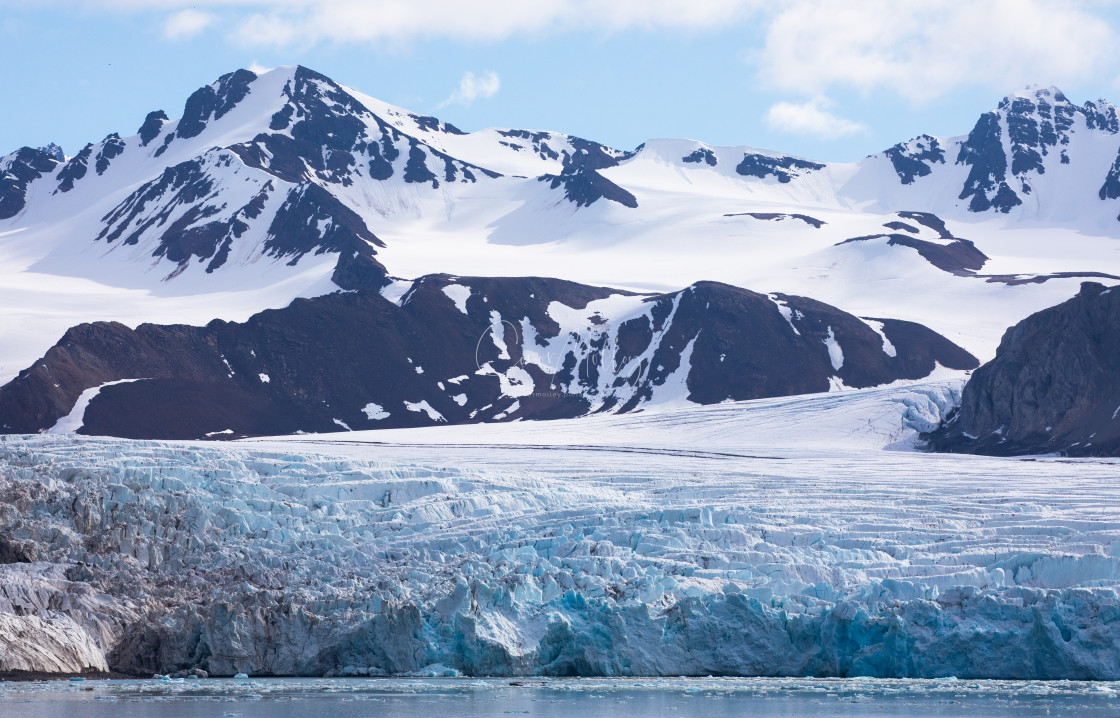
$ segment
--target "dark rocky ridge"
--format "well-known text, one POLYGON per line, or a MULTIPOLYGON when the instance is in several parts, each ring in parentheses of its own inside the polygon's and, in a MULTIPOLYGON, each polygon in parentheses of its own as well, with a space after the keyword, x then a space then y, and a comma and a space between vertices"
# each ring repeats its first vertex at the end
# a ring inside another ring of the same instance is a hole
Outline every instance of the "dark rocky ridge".
POLYGON ((93 144, 87 144, 78 154, 68 160, 56 176, 59 182, 56 192, 67 192, 74 188, 74 183, 84 177, 87 171, 87 165, 93 150, 93 144))
POLYGON ((956 162, 971 166, 959 199, 971 199, 968 208, 971 212, 983 212, 992 208, 1005 214, 1023 202, 1007 183, 1007 158, 1003 149, 1001 129, 998 112, 988 112, 982 116, 960 148, 956 162))
POLYGON ((578 207, 587 207, 602 199, 613 201, 629 208, 635 208, 639 205, 634 195, 608 179, 595 170, 580 167, 557 175, 543 175, 538 180, 542 182, 547 182, 550 188, 554 190, 563 187, 565 199, 573 203, 578 207))
POLYGON ((861 236, 845 240, 836 246, 852 243, 886 238, 889 246, 905 246, 915 250, 925 259, 939 269, 960 276, 976 276, 975 272, 982 268, 988 259, 970 240, 954 238, 952 242, 946 245, 917 238, 906 234, 891 233, 861 236))
POLYGON ((854 388, 926 376, 937 364, 970 369, 977 361, 951 342, 919 324, 880 319, 897 356, 885 354, 882 337, 861 319, 809 298, 778 295, 774 298, 719 283, 701 282, 679 292, 644 298, 648 311, 613 324, 612 317, 589 314, 586 326, 565 337, 546 309, 555 300, 577 309, 618 291, 543 278, 457 278, 435 275, 418 279, 399 306, 374 291, 358 291, 297 300, 285 309, 264 311, 242 324, 215 321, 204 327, 142 325, 135 330, 105 322, 75 326, 40 360, 0 390, 0 432, 29 433, 48 429, 71 410, 82 391, 122 379, 143 379, 103 388, 86 409, 83 432, 137 438, 200 438, 230 429, 234 436, 340 430, 340 422, 353 429, 427 425, 437 421, 414 407, 424 402, 450 423, 520 418, 543 419, 578 416, 592 410, 632 410, 657 392, 687 360, 687 397, 701 403, 826 391, 835 377, 854 388), (526 357, 526 350, 540 351, 553 336, 568 341, 564 355, 553 357, 552 372, 526 357), (503 394, 499 377, 513 372, 534 382, 517 395, 503 394), (464 314, 442 289, 451 283, 470 288, 464 314), (495 329, 494 311, 508 324, 499 322, 506 354, 485 337, 495 329), (844 360, 837 370, 827 347, 830 336, 842 347, 844 360), (536 345, 526 345, 519 325, 536 331, 536 345), (372 403, 389 414, 378 420, 366 410, 372 403), (776 302, 788 307, 788 321, 776 302))
POLYGON ((797 213, 789 214, 785 213, 763 212, 743 212, 741 213, 729 213, 722 215, 725 217, 749 216, 755 219, 767 221, 782 221, 786 219, 797 219, 814 228, 818 229, 827 223, 822 220, 806 215, 797 213))
POLYGON ((1057 453, 1080 456, 1120 456, 1120 363, 1120 287, 1107 288, 1096 282, 1084 282, 1077 297, 1030 316, 1006 331, 994 359, 977 370, 964 388, 961 408, 934 433, 927 436, 930 448, 937 451, 1002 455, 1057 453))
POLYGON ((775 177, 779 183, 788 183, 805 172, 817 171, 823 169, 826 165, 788 156, 772 156, 754 153, 746 153, 742 161, 736 166, 736 172, 743 176, 762 178, 769 176, 775 177))
POLYGON ((912 184, 916 178, 931 175, 933 163, 945 164, 945 153, 938 140, 930 135, 923 135, 905 143, 900 143, 885 151, 885 155, 889 158, 902 184, 912 184))
POLYGON ((0 219, 8 219, 19 213, 25 206, 27 187, 35 180, 53 171, 61 161, 46 149, 36 149, 24 147, 9 156, 6 166, 0 166, 0 219))
POLYGON ((296 183, 312 179, 324 183, 348 186, 354 182, 353 176, 366 174, 375 180, 386 180, 397 174, 393 164, 402 154, 409 159, 401 176, 406 183, 429 184, 435 189, 443 182, 476 182, 482 176, 496 178, 498 174, 451 157, 402 132, 373 113, 359 101, 327 77, 302 66, 295 68, 292 80, 283 88, 287 101, 272 117, 268 128, 249 141, 230 147, 248 166, 261 169, 285 181, 296 183), (443 167, 442 177, 438 177, 426 167, 429 160, 443 167))
POLYGON ((560 174, 544 174, 538 180, 549 184, 550 189, 564 188, 564 197, 578 207, 587 207, 604 198, 632 209, 638 206, 635 195, 603 176, 599 170, 615 167, 633 154, 620 153, 601 144, 571 136, 568 140, 575 152, 564 150, 561 155, 563 164, 560 174))
POLYGON ((704 162, 710 166, 717 166, 718 160, 710 148, 699 148, 687 155, 682 157, 682 162, 689 163, 697 163, 704 162))
POLYGON ((149 113, 146 117, 144 122, 138 130, 138 134, 141 140, 141 146, 146 146, 162 132, 163 125, 170 121, 164 110, 158 110, 149 113))
MULTIPOLYGON (((262 214, 267 199, 277 191, 275 180, 267 180, 252 198, 224 219, 213 219, 227 208, 229 201, 210 172, 215 168, 228 167, 240 161, 232 152, 216 150, 201 159, 190 160, 166 169, 159 177, 144 184, 102 218, 103 228, 95 240, 128 245, 137 244, 148 231, 158 232, 159 238, 151 256, 165 258, 176 264, 168 279, 184 271, 193 259, 205 264, 209 274, 225 264, 235 243, 262 214), (181 209, 185 209, 174 220, 168 221, 181 209)), ((307 254, 337 253, 351 275, 359 257, 377 276, 347 277, 339 286, 346 289, 378 288, 387 284, 384 268, 374 260, 374 246, 385 246, 367 227, 359 215, 318 184, 306 180, 283 191, 285 199, 268 221, 268 225, 261 251, 264 256, 287 259, 292 266, 307 254)))
POLYGON ((42 147, 36 148, 59 162, 63 162, 66 160, 66 156, 61 146, 52 142, 42 147))
POLYGON ((251 84, 258 76, 254 73, 243 68, 234 72, 222 75, 216 83, 217 87, 209 86, 202 87, 191 95, 186 102, 183 115, 175 131, 177 137, 187 139, 199 135, 211 120, 219 119, 232 109, 249 94, 251 84))
MULTIPOLYGON (((993 210, 1004 213, 1023 203, 1023 198, 1033 192, 1028 173, 1039 175, 1047 173, 1046 157, 1057 151, 1060 165, 1071 162, 1067 149, 1075 132, 1075 119, 1082 118, 1088 131, 1113 135, 1120 133, 1115 107, 1104 101, 1075 106, 1057 88, 1038 88, 1028 96, 1011 96, 1004 99, 995 111, 983 114, 959 149, 956 163, 969 166, 970 171, 958 198, 969 201, 968 209, 973 212, 993 210)), ((1099 191, 1101 200, 1120 196, 1114 171, 1109 173, 1099 191)))

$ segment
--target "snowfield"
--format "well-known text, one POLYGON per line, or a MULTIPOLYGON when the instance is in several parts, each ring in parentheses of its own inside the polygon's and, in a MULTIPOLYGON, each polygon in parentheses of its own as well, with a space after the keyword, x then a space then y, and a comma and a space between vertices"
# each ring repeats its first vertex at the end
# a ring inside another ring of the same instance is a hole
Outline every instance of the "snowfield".
POLYGON ((914 385, 549 422, 459 426, 263 439, 228 444, 144 442, 74 436, 0 437, 0 536, 7 536, 0 568, 0 670, 47 664, 78 671, 87 664, 149 674, 199 667, 213 674, 423 675, 781 675, 1120 679, 1120 493, 1117 461, 988 458, 913 452, 917 429, 930 427, 959 397, 960 379, 914 385), (43 654, 26 656, 28 640, 43 654))

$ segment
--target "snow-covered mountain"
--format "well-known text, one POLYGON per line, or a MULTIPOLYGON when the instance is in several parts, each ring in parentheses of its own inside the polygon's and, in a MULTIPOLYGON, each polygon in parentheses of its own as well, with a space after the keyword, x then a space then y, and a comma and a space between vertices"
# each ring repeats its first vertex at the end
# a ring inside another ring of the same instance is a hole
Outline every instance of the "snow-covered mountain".
MULTIPOLYGON (((704 279, 775 296, 813 297, 846 316, 908 321, 927 327, 984 360, 991 356, 1002 330, 1032 312, 1073 296, 1082 278, 1120 276, 1113 238, 1120 229, 1120 132, 1115 109, 1104 100, 1075 107, 1056 88, 1034 88, 1008 97, 960 138, 919 137, 852 164, 822 163, 747 146, 718 147, 691 140, 651 140, 628 152, 556 132, 497 128, 467 133, 444 121, 389 105, 300 66, 257 73, 239 69, 192 93, 177 121, 161 110, 150 113, 131 137, 113 134, 67 158, 57 147, 19 150, 0 159, 0 301, 9 319, 0 326, 0 383, 32 365, 74 325, 98 321, 202 325, 215 319, 242 322, 261 310, 340 291, 382 292, 393 303, 420 277, 542 276, 669 296, 704 279)), ((49 412, 63 417, 83 391, 124 377, 110 370, 97 384, 67 384, 49 412)), ((828 377, 827 366, 806 380, 815 388, 828 377)), ((105 395, 141 390, 121 385, 105 395)), ((742 398, 754 394, 727 390, 725 397, 742 398)), ((515 325, 526 317, 498 313, 515 325)), ((825 342, 812 349, 820 363, 825 342)))
POLYGON ((853 199, 874 197, 886 206, 924 196, 923 206, 943 211, 1012 214, 1021 219, 1082 222, 1116 216, 1118 208, 1112 200, 1120 198, 1120 170, 1116 160, 1120 149, 1120 127, 1115 106, 1103 99, 1076 106, 1056 87, 1033 87, 1005 97, 994 111, 984 113, 966 137, 944 138, 923 135, 865 160, 841 193, 853 199), (882 181, 887 164, 897 176, 898 184, 882 181))

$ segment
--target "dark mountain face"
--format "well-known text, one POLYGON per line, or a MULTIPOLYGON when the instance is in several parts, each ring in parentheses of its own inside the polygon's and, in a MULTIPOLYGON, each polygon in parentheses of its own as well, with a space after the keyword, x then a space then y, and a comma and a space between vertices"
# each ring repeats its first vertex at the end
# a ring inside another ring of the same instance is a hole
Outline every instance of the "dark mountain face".
POLYGON ((964 388, 961 409, 928 438, 931 449, 939 451, 1001 455, 1056 453, 1072 455, 1120 455, 1120 367, 1115 360, 1120 354, 1120 286, 1107 289, 1102 284, 1085 282, 1076 298, 1030 316, 1005 332, 995 358, 976 371, 964 388))
POLYGON ((689 154, 682 157, 682 162, 689 163, 694 163, 698 164, 703 162, 710 166, 714 167, 718 164, 718 160, 712 150, 707 148, 699 148, 689 154))
POLYGON ((62 147, 55 143, 50 143, 43 147, 37 148, 59 162, 65 162, 66 157, 62 147))
POLYGON ((888 149, 885 153, 890 160, 902 184, 912 184, 916 178, 931 175, 933 164, 945 164, 945 153, 938 140, 930 135, 924 135, 905 143, 900 143, 888 149))
MULTIPOLYGON (((1016 96, 1005 98, 996 111, 983 114, 959 149, 956 163, 969 166, 970 170, 959 198, 970 201, 967 209, 974 212, 995 211, 1007 213, 1033 191, 1027 173, 1046 174, 1048 155, 1057 152, 1059 164, 1070 164, 1068 150, 1078 117, 1083 120, 1088 131, 1116 135, 1120 130, 1115 108, 1105 103, 1087 103, 1080 107, 1074 105, 1058 90, 1051 88, 1035 90, 1030 97, 1016 96)), ((1120 190, 1112 190, 1113 181, 1111 172, 1100 190, 1102 200, 1120 190)))
MULTIPOLYGON (((985 265, 988 259, 970 240, 953 238, 950 244, 942 244, 899 233, 860 236, 844 240, 840 245, 886 238, 888 246, 902 246, 914 249, 927 261, 939 269, 960 276, 972 276, 985 265)), ((905 229, 906 225, 895 221, 884 226, 894 229, 905 229)))
POLYGON ((177 137, 187 139, 199 135, 211 120, 218 120, 231 110, 249 94, 251 84, 258 76, 254 73, 243 68, 220 77, 216 87, 208 86, 201 88, 192 94, 187 100, 182 117, 175 132, 177 137))
POLYGON ((150 142, 161 134, 163 127, 169 120, 165 112, 161 110, 157 110, 149 113, 146 117, 138 132, 141 142, 141 146, 147 146, 150 142))
MULTIPOLYGON (((254 139, 224 148, 211 148, 196 157, 171 166, 138 187, 104 218, 95 240, 130 245, 151 241, 152 257, 173 263, 166 279, 172 279, 194 262, 203 264, 208 274, 226 265, 239 243, 261 247, 263 256, 286 259, 293 266, 306 254, 339 253, 336 275, 344 289, 377 288, 386 284, 384 269, 374 258, 374 246, 383 246, 356 212, 334 195, 331 185, 347 187, 362 176, 379 182, 392 178, 437 189, 444 183, 472 183, 499 175, 453 158, 405 134, 379 118, 329 78, 299 66, 282 89, 282 106, 254 139)), ((235 109, 252 93, 256 75, 241 69, 192 94, 174 131, 166 132, 167 116, 161 111, 150 113, 139 130, 141 146, 158 144, 154 157, 197 136, 235 109)), ((101 143, 87 146, 61 169, 57 191, 68 192, 92 173, 100 176, 127 147, 117 135, 111 135, 101 143)), ((0 194, 0 208, 10 205, 15 212, 34 167, 48 167, 50 161, 38 156, 13 164, 19 182, 0 194)), ((591 143, 587 143, 588 167, 604 166, 591 143)), ((452 134, 459 131, 429 121, 424 126, 452 134)), ((609 163, 618 161, 600 152, 609 163)))
POLYGON ((137 438, 195 438, 395 427, 494 420, 562 418, 603 410, 632 410, 667 393, 703 403, 822 391, 838 380, 854 388, 927 375, 938 363, 955 368, 975 367, 975 359, 934 332, 912 323, 878 319, 879 332, 864 321, 811 299, 780 295, 770 297, 723 284, 703 282, 676 293, 630 299, 630 308, 616 316, 588 307, 589 302, 625 292, 542 278, 455 278, 436 274, 416 281, 399 306, 373 291, 357 291, 295 301, 285 309, 262 312, 243 324, 215 321, 205 327, 143 325, 134 330, 115 323, 86 324, 71 329, 45 357, 0 390, 1 430, 18 433, 46 430, 71 411, 82 391, 124 379, 140 380, 104 387, 86 408, 82 432, 137 438), (577 325, 562 324, 552 312, 554 301, 584 313, 577 325))
POLYGON ((818 229, 825 225, 825 221, 806 215, 797 213, 791 214, 786 213, 764 212, 742 212, 740 213, 729 213, 722 215, 725 217, 733 217, 748 216, 754 219, 768 221, 776 221, 778 222, 791 219, 799 220, 809 226, 818 229))
POLYGON ((321 186, 307 181, 278 191, 276 181, 267 180, 230 214, 231 195, 224 191, 219 174, 238 163, 237 157, 227 151, 214 150, 203 157, 170 167, 157 178, 141 186, 102 219, 103 228, 96 239, 108 243, 137 244, 146 233, 157 231, 159 239, 152 256, 165 258, 176 264, 168 279, 185 270, 192 260, 206 264, 207 274, 226 264, 234 245, 261 215, 268 200, 279 191, 284 199, 268 221, 261 252, 266 256, 286 259, 292 266, 307 254, 340 253, 340 264, 352 264, 355 257, 364 257, 379 269, 377 278, 367 277, 357 285, 349 283, 342 288, 377 288, 387 283, 384 270, 374 259, 373 245, 384 246, 357 214, 321 186))
POLYGON ((565 199, 580 207, 590 206, 602 198, 613 201, 630 208, 635 208, 639 205, 633 194, 612 182, 595 170, 578 167, 558 175, 543 175, 538 179, 542 182, 547 182, 553 190, 563 187, 565 199))
POLYGON ((742 161, 736 166, 736 172, 742 176, 762 178, 773 176, 781 183, 788 183, 805 173, 823 169, 825 165, 809 161, 787 156, 774 157, 755 153, 746 153, 742 161))
POLYGON ((24 147, 0 161, 0 219, 8 219, 19 213, 25 206, 27 186, 33 181, 54 171, 60 162, 56 154, 46 148, 38 149, 24 147))
POLYGON ((1002 130, 997 113, 990 112, 983 115, 960 148, 956 163, 970 166, 970 171, 959 199, 971 199, 968 209, 973 212, 983 212, 992 208, 1006 214, 1013 207, 1022 203, 1018 196, 1007 183, 1007 159, 1002 142, 1002 130))
POLYGON ((617 166, 634 154, 620 153, 603 145, 576 137, 572 137, 568 139, 573 151, 564 150, 557 157, 562 158, 563 168, 559 175, 547 174, 537 178, 542 182, 547 182, 551 190, 563 188, 565 199, 580 207, 590 206, 601 199, 612 201, 632 209, 639 205, 633 194, 600 174, 599 170, 617 166))
POLYGON ((246 164, 293 183, 311 180, 348 186, 359 176, 384 181, 399 171, 393 164, 401 156, 408 158, 401 177, 405 183, 428 184, 435 190, 441 183, 476 182, 482 177, 496 178, 498 174, 453 158, 401 132, 376 115, 329 78, 303 67, 298 67, 282 92, 288 101, 272 116, 267 132, 260 133, 253 140, 231 147, 246 164), (438 175, 427 168, 428 160, 443 168, 438 175))

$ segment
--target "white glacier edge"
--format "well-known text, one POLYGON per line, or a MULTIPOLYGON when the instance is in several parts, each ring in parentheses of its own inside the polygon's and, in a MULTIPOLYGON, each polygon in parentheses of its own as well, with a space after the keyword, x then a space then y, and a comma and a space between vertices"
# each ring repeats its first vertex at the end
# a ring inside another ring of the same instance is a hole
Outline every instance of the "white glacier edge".
POLYGON ((1120 495, 1116 460, 998 459, 912 452, 916 431, 935 421, 959 397, 959 380, 564 421, 287 437, 229 444, 130 441, 66 435, 0 438, 0 669, 69 672, 89 667, 145 674, 200 668, 214 675, 741 675, 1120 679, 1120 495))

